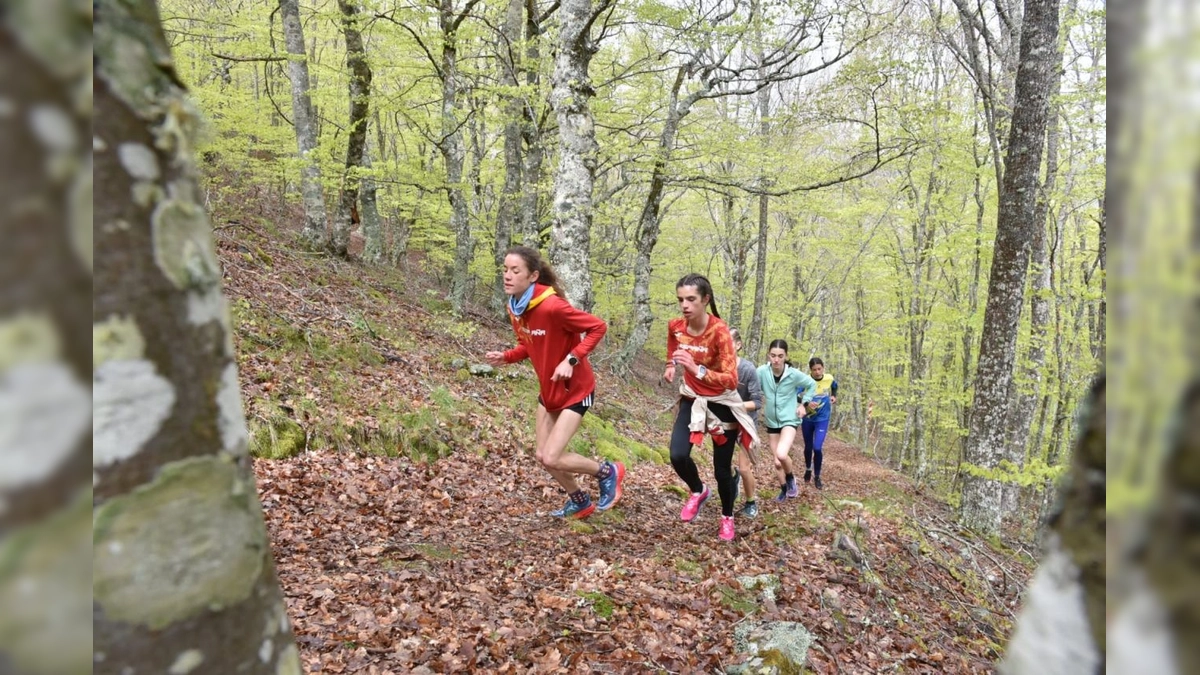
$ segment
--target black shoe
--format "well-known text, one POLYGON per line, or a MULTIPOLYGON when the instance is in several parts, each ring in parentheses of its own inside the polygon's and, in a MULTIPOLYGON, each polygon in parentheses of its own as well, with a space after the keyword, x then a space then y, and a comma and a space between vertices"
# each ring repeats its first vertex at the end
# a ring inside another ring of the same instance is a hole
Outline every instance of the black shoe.
POLYGON ((806 483, 809 482, 812 477, 812 473, 811 469, 806 468, 803 479, 806 483))
POLYGON ((816 476, 814 480, 814 484, 817 489, 823 489, 823 485, 820 476, 816 476))

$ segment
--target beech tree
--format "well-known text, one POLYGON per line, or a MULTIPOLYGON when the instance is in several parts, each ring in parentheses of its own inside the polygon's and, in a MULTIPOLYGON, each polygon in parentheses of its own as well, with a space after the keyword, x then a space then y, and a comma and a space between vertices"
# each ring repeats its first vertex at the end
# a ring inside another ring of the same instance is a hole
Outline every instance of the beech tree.
POLYGON ((333 222, 330 250, 335 256, 347 258, 351 226, 357 219, 353 216, 359 213, 360 174, 365 165, 366 141, 370 105, 372 74, 367 58, 360 25, 363 16, 356 3, 350 0, 338 0, 338 4, 347 53, 347 67, 349 71, 349 114, 345 164, 338 207, 333 222))
POLYGON ((251 467, 228 309, 221 290, 221 271, 191 157, 201 117, 176 76, 155 3, 106 0, 95 4, 94 151, 95 175, 100 176, 94 202, 93 397, 93 589, 94 673, 162 672, 301 673, 301 667, 275 571, 251 467))
POLYGON ((988 472, 997 468, 1005 453, 1005 441, 1018 326, 1025 295, 1025 281, 1034 235, 1037 193, 1055 62, 1059 17, 1058 0, 1026 0, 1011 131, 997 220, 997 232, 987 298, 965 460, 969 468, 964 483, 960 518, 969 526, 988 533, 999 531, 1001 516, 1001 482, 988 472))
POLYGON ((301 235, 303 241, 312 249, 319 250, 326 248, 328 239, 325 207, 319 163, 312 153, 317 146, 318 135, 311 101, 309 71, 302 22, 300 18, 298 0, 278 0, 288 60, 288 70, 291 86, 292 112, 299 158, 302 163, 300 174, 300 189, 303 197, 304 223, 301 235))
POLYGON ((91 463, 93 440, 87 429, 92 412, 86 372, 94 357, 83 322, 91 302, 93 258, 92 72, 92 24, 87 7, 16 2, 8 4, 0 21, 0 92, 5 112, 0 119, 0 233, 5 243, 0 249, 0 561, 0 672, 81 675, 92 671, 92 627, 88 617, 92 556, 85 527, 91 516, 91 463))
POLYGON ((559 129, 559 156, 554 186, 550 258, 566 289, 570 302, 580 309, 590 312, 593 302, 590 257, 590 241, 593 211, 593 194, 598 150, 595 134, 595 125, 589 102, 595 93, 589 73, 589 66, 603 35, 593 36, 593 25, 612 5, 615 0, 601 0, 595 4, 590 0, 566 0, 560 4, 558 47, 552 79, 551 99, 559 129))

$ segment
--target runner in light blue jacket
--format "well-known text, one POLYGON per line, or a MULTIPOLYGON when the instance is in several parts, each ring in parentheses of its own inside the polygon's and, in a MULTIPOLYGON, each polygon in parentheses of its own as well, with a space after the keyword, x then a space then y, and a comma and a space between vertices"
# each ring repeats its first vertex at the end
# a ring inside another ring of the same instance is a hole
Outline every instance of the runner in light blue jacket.
POLYGON ((796 434, 808 405, 817 391, 817 383, 809 376, 791 365, 787 358, 789 346, 785 340, 777 339, 770 343, 768 354, 768 363, 759 367, 757 373, 763 392, 763 410, 770 448, 774 457, 781 488, 777 501, 798 496, 790 453, 796 434), (798 397, 797 390, 804 390, 798 397))

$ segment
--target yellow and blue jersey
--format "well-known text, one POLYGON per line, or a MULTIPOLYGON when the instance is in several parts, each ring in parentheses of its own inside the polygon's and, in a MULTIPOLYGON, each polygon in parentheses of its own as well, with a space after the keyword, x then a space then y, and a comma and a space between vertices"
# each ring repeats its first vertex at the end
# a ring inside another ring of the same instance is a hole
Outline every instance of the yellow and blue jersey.
POLYGON ((817 404, 817 408, 804 417, 808 421, 827 421, 830 417, 832 406, 831 397, 837 395, 838 387, 836 379, 829 373, 825 373, 821 380, 816 380, 817 390, 811 401, 817 404))

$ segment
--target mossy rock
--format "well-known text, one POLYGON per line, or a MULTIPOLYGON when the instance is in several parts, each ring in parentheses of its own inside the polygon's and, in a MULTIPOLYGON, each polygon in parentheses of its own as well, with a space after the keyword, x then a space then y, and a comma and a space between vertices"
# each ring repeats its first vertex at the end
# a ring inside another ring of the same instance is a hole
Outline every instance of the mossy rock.
POLYGON ((631 455, 628 450, 606 440, 597 440, 594 445, 594 453, 603 459, 630 464, 632 459, 631 455))
POLYGON ((651 462, 659 464, 665 464, 669 463, 669 451, 666 447, 659 449, 637 443, 631 447, 631 451, 639 460, 651 462))
POLYGON ((264 422, 253 419, 250 424, 252 431, 250 452, 253 457, 271 459, 282 459, 292 457, 303 451, 307 446, 307 433, 301 425, 289 417, 279 414, 264 422))
POLYGON ((726 672, 767 672, 791 675, 803 673, 808 652, 816 638, 801 624, 796 622, 745 622, 738 625, 734 632, 734 644, 736 652, 753 655, 750 668, 731 668, 726 672))
POLYGON ((778 675, 802 675, 804 672, 802 664, 796 663, 789 655, 778 649, 769 649, 759 654, 765 666, 774 666, 778 675))
POLYGON ((602 402, 593 407, 591 411, 600 419, 610 422, 613 421, 619 421, 627 419, 631 416, 630 412, 624 407, 612 402, 602 402))
POLYGON ((759 606, 753 594, 738 587, 722 585, 716 588, 720 604, 735 612, 745 615, 749 615, 757 610, 759 606))
POLYGON ((748 591, 760 591, 763 599, 774 602, 776 597, 776 591, 780 589, 781 585, 779 577, 773 574, 762 574, 753 576, 748 575, 736 577, 738 582, 742 588, 748 591))

